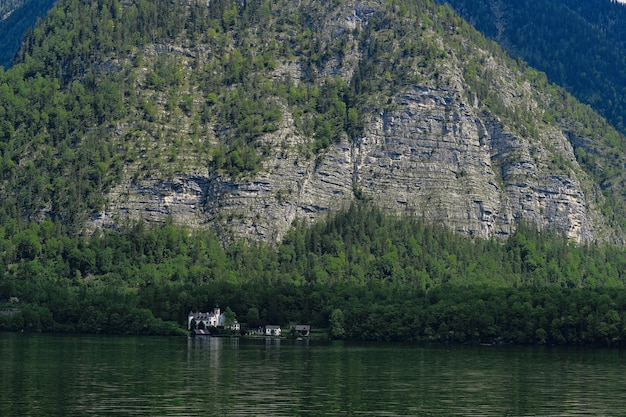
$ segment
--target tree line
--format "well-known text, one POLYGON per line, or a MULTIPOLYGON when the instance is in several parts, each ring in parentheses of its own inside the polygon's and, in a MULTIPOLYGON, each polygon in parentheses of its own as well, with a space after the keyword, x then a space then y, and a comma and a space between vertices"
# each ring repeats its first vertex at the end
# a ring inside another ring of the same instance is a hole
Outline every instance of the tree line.
POLYGON ((0 226, 0 300, 5 299, 0 317, 0 328, 7 330, 48 331, 117 334, 178 334, 185 325, 188 311, 209 311, 215 304, 232 309, 240 322, 246 325, 306 323, 328 331, 330 337, 366 340, 439 341, 461 343, 530 343, 608 345, 622 345, 626 339, 626 292, 624 288, 626 256, 620 248, 600 245, 576 246, 560 235, 538 230, 522 223, 507 241, 474 239, 423 223, 420 219, 391 217, 366 204, 357 204, 312 226, 297 223, 281 245, 232 243, 225 246, 213 232, 191 232, 168 224, 159 228, 138 224, 122 233, 104 232, 87 238, 62 235, 60 226, 48 221, 21 229, 16 223, 0 226), (19 298, 19 303, 8 304, 10 297, 19 298))

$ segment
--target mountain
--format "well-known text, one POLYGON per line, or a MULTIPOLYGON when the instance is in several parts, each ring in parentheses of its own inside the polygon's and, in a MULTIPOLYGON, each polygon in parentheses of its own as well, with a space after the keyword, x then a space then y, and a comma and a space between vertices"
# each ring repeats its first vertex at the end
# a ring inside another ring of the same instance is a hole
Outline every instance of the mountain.
POLYGON ((0 6, 0 39, 4 40, 0 46, 0 65, 7 69, 11 64, 26 31, 34 26, 37 19, 43 17, 52 6, 56 0, 4 0, 0 6))
POLYGON ((522 61, 509 58, 498 45, 477 32, 450 9, 430 1, 282 1, 60 0, 41 23, 28 33, 13 66, 0 76, 0 330, 122 334, 179 334, 189 311, 206 311, 217 304, 230 307, 244 323, 309 323, 316 329, 329 329, 331 335, 363 340, 599 345, 624 346, 626 324, 624 288, 624 137, 605 120, 522 61), (505 240, 479 238, 504 235, 505 240))
POLYGON ((626 18, 626 7, 621 3, 605 0, 540 0, 536 1, 478 0, 446 0, 441 2, 449 5, 479 30, 502 45, 512 55, 520 57, 534 67, 546 73, 550 81, 560 85, 581 101, 591 106, 622 132, 626 132, 626 123, 624 116, 626 109, 626 36, 623 29, 626 18))
POLYGON ((428 1, 228 1, 194 2, 101 0, 87 3, 76 0, 61 0, 23 43, 14 67, 0 75, 1 142, 0 187, 3 195, 0 218, 3 222, 53 220, 77 234, 101 228, 119 228, 139 220, 215 230, 224 238, 280 241, 295 221, 311 222, 358 201, 372 202, 390 213, 417 216, 475 237, 509 236, 521 220, 561 231, 575 241, 623 242, 624 212, 624 137, 592 111, 523 62, 510 59, 495 43, 487 40, 450 9, 428 1))

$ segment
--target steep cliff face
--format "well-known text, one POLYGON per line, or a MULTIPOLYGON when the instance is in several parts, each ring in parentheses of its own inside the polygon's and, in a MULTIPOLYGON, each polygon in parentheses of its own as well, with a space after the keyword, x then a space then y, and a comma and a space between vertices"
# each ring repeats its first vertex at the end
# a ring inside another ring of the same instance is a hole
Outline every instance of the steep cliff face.
POLYGON ((506 235, 512 232, 518 219, 524 219, 546 227, 556 227, 572 238, 581 241, 595 237, 594 213, 588 206, 587 199, 575 171, 576 165, 572 150, 564 136, 557 131, 549 138, 555 146, 561 146, 561 151, 549 152, 524 138, 508 132, 499 120, 455 98, 461 95, 456 92, 416 88, 397 98, 398 110, 383 113, 374 121, 360 144, 358 170, 359 184, 364 193, 393 211, 407 211, 450 226, 461 232, 483 237, 506 235), (573 168, 554 170, 550 163, 555 154, 562 155, 573 168))
MULTIPOLYGON (((483 48, 454 34, 458 28, 449 28, 452 34, 443 36, 422 22, 422 27, 400 29, 411 33, 407 35, 436 52, 432 62, 425 62, 424 54, 396 53, 396 58, 371 64, 372 34, 393 38, 380 22, 395 15, 378 2, 344 2, 322 17, 315 16, 314 3, 300 2, 300 13, 310 9, 309 29, 319 34, 318 42, 328 46, 339 39, 342 43, 341 52, 329 53, 319 66, 311 66, 303 54, 283 58, 276 63, 271 79, 323 85, 332 76, 352 85, 368 65, 381 68, 393 87, 381 87, 359 107, 361 126, 356 135, 338 134, 329 146, 315 152, 309 151, 312 138, 299 128, 294 111, 285 100, 273 98, 283 117, 276 131, 259 136, 257 147, 267 150, 260 170, 237 177, 209 166, 210 155, 186 155, 184 167, 168 175, 137 175, 138 168, 128 165, 125 180, 110 190, 106 208, 92 219, 92 227, 113 227, 126 219, 165 222, 168 218, 193 228, 215 228, 225 235, 279 242, 295 219, 313 221, 356 200, 367 200, 397 214, 418 216, 472 236, 489 237, 510 235, 520 219, 562 231, 578 242, 609 238, 611 233, 596 205, 600 197, 595 186, 577 163, 571 143, 559 126, 541 119, 548 99, 535 91, 522 73, 483 48), (470 49, 481 63, 479 77, 489 72, 491 93, 486 97, 473 89, 463 57, 470 49), (500 114, 487 102, 495 99, 503 110, 500 114), (515 120, 521 113, 527 122, 520 123, 515 120), (462 45, 450 44, 452 38, 462 45)), ((202 44, 187 50, 172 46, 160 50, 177 51, 185 77, 203 63, 202 44)), ((206 141, 217 144, 222 127, 214 124, 203 130, 206 141)), ((191 131, 192 117, 180 117, 180 131, 191 131)), ((390 44, 402 49, 404 40, 396 36, 390 44)), ((122 136, 134 127, 117 126, 122 136)))
MULTIPOLYGON (((417 87, 396 98, 396 110, 373 115, 364 135, 355 143, 342 140, 316 159, 302 159, 297 152, 287 151, 265 162, 265 171, 249 179, 236 181, 217 175, 179 175, 168 181, 153 179, 120 185, 110 196, 112 203, 104 217, 118 221, 123 216, 163 222, 168 216, 191 227, 212 227, 255 239, 278 240, 284 235, 294 219, 314 220, 329 211, 341 209, 357 198, 369 200, 395 213, 419 216, 452 227, 460 232, 482 237, 505 236, 513 231, 517 220, 524 219, 545 227, 556 227, 575 240, 586 241, 596 238, 598 213, 589 207, 581 182, 572 169, 564 173, 551 171, 549 153, 506 131, 500 122, 486 114, 477 115, 472 108, 453 99, 449 92, 417 87)), ((552 139, 564 148, 570 164, 576 166, 571 147, 563 135, 556 131, 552 139)), ((272 146, 285 145, 285 139, 278 135, 267 138, 272 146)))

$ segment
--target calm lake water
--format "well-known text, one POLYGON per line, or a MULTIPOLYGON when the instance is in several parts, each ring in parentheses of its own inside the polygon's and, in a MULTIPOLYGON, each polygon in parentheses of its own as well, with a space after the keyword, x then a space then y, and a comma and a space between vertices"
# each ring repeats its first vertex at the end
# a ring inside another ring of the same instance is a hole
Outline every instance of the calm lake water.
POLYGON ((397 344, 370 344, 193 338, 109 337, 38 335, 0 333, 0 416, 391 416, 626 416, 626 354, 620 350, 528 347, 432 346, 397 344))

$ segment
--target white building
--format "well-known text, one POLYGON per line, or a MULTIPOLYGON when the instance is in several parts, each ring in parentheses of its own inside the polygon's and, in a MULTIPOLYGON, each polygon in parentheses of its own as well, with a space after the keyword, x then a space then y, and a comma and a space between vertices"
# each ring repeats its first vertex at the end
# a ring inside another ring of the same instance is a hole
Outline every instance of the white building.
POLYGON ((268 336, 281 336, 281 327, 277 325, 267 325, 265 328, 265 335, 268 336))
MULTIPOLYGON (((224 326, 224 316, 219 307, 215 307, 212 312, 195 312, 191 311, 188 316, 188 330, 202 328, 206 329, 212 327, 218 328, 224 326)), ((240 329, 240 325, 236 319, 230 327, 230 330, 239 331, 240 329)))

